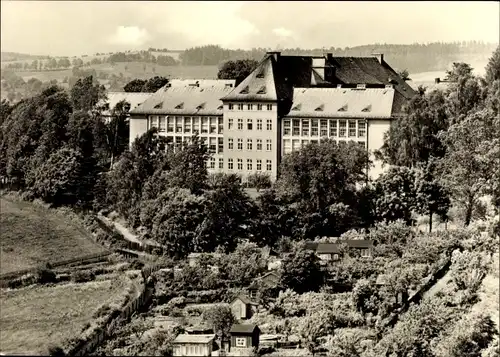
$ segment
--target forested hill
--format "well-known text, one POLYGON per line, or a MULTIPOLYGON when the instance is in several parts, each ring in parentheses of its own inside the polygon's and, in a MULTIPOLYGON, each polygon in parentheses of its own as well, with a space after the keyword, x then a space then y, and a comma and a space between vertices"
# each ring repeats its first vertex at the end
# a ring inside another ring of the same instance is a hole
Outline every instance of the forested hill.
MULTIPOLYGON (((326 52, 330 52, 337 56, 369 56, 374 52, 383 53, 387 62, 396 69, 408 69, 410 73, 434 71, 443 71, 449 67, 450 63, 458 61, 469 63, 473 66, 486 64, 492 53, 498 45, 473 41, 460 43, 438 43, 405 45, 383 44, 374 44, 352 47, 341 48, 303 49, 281 49, 282 54, 289 55, 321 55, 326 52)), ((260 60, 267 49, 262 48, 253 49, 249 51, 224 49, 218 46, 209 45, 187 49, 180 56, 180 61, 186 65, 216 65, 225 60, 232 59, 249 58, 260 60)))
POLYGON ((28 60, 43 59, 47 59, 50 57, 48 56, 44 56, 27 54, 12 52, 4 52, 2 51, 0 55, 1 61, 4 62, 17 61, 28 60))

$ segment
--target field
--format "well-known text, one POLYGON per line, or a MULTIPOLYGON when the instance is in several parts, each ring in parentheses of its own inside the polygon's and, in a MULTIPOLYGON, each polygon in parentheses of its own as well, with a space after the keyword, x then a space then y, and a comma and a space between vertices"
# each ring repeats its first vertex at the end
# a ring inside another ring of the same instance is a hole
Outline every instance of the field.
POLYGON ((0 328, 1 352, 6 354, 47 355, 48 345, 61 343, 65 338, 75 337, 87 323, 91 322, 94 313, 103 303, 111 304, 126 287, 125 279, 118 279, 113 281, 109 280, 91 282, 83 284, 68 284, 49 287, 35 286, 17 290, 2 292, 0 299, 0 328))
POLYGON ((0 273, 5 273, 37 266, 49 261, 57 261, 92 254, 100 253, 105 251, 103 247, 92 241, 89 233, 51 210, 30 203, 11 200, 0 196, 0 215, 1 239, 0 244, 1 250, 0 273))

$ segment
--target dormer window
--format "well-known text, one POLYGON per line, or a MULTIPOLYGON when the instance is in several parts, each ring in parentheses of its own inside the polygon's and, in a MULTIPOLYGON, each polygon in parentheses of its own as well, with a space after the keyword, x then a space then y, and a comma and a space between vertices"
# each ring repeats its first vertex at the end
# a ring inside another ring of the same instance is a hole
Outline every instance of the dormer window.
POLYGON ((348 107, 348 105, 346 104, 344 105, 340 108, 338 110, 339 112, 343 112, 347 111, 348 107))
POLYGON ((163 102, 161 102, 157 104, 154 106, 154 109, 162 109, 163 105, 163 102))
POLYGON ((324 109, 324 104, 322 104, 316 108, 315 111, 323 111, 324 109))
POLYGON ((198 110, 204 109, 205 105, 205 103, 202 103, 195 108, 198 110))
POLYGON ((183 102, 179 103, 176 107, 175 105, 175 109, 183 109, 184 103, 183 102))
POLYGON ((248 94, 249 92, 249 87, 247 86, 243 88, 240 92, 240 94, 248 94))
POLYGON ((367 105, 364 109, 363 107, 362 112, 370 112, 372 108, 371 104, 369 105, 367 105))
POLYGON ((292 111, 299 111, 301 109, 301 105, 300 103, 296 105, 292 108, 292 111))
POLYGON ((263 86, 257 91, 257 94, 266 94, 266 88, 267 87, 263 86))
POLYGON ((389 81, 390 84, 396 84, 398 83, 397 80, 393 79, 395 78, 389 77, 388 81, 389 81))
POLYGON ((256 76, 256 78, 264 78, 264 67, 260 67, 256 76))
POLYGON ((218 106, 217 110, 223 110, 223 105, 219 105, 221 106, 218 106))

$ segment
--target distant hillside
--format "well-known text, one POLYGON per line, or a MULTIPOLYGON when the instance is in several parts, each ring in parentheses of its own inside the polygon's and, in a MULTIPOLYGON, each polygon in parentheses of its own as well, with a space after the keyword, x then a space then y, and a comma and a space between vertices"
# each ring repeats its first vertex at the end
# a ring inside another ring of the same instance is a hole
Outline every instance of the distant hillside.
POLYGON ((24 61, 26 60, 45 59, 49 58, 49 56, 32 55, 13 52, 2 52, 4 51, 0 52, 0 57, 2 62, 24 61))

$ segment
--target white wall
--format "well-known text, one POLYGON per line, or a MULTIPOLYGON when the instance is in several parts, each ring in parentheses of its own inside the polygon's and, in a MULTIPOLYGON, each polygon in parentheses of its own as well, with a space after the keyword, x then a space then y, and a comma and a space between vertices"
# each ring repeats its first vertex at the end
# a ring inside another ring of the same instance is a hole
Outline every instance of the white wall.
POLYGON ((381 148, 384 142, 384 134, 389 130, 390 126, 391 120, 387 119, 367 119, 368 124, 367 135, 368 133, 367 147, 370 152, 370 159, 373 161, 374 165, 370 170, 369 173, 370 178, 375 179, 387 169, 387 166, 383 168, 382 166, 382 162, 375 160, 373 152, 381 148))

